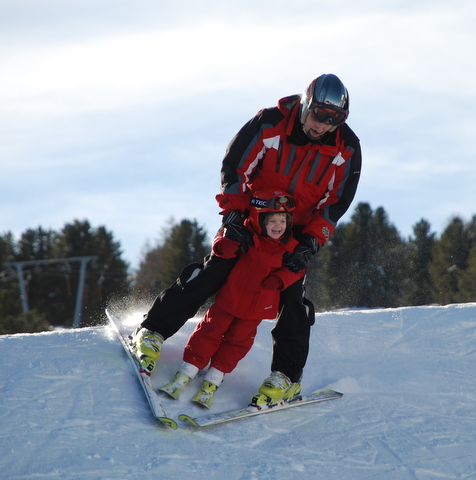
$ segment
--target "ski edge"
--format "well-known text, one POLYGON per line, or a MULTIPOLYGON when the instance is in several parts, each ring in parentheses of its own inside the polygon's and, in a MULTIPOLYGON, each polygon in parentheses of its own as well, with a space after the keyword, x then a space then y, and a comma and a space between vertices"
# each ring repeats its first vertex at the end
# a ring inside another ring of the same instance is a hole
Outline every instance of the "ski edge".
POLYGON ((150 381, 150 377, 146 373, 142 373, 139 364, 136 360, 126 339, 118 324, 120 324, 120 320, 114 313, 107 309, 105 310, 109 320, 109 324, 115 331, 127 355, 129 361, 140 382, 151 409, 153 416, 163 424, 175 430, 178 428, 177 422, 174 420, 168 417, 162 405, 159 400, 155 391, 150 381))
POLYGON ((302 395, 295 401, 270 408, 261 410, 255 410, 251 411, 247 408, 243 408, 221 413, 206 415, 195 417, 185 414, 180 414, 177 418, 181 421, 200 428, 217 425, 253 416, 284 410, 295 407, 341 398, 344 394, 330 389, 321 389, 306 395, 302 395))

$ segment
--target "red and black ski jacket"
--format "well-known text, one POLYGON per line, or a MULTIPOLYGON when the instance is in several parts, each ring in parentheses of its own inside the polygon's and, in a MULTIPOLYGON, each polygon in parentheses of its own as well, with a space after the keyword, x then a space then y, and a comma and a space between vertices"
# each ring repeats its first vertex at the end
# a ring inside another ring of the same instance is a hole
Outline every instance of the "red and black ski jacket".
POLYGON ((354 197, 360 177, 361 163, 360 141, 347 124, 342 124, 333 131, 325 134, 320 142, 311 142, 302 129, 299 117, 300 105, 300 94, 281 99, 276 107, 263 109, 240 130, 230 143, 222 163, 221 178, 221 191, 216 198, 219 205, 224 212, 236 209, 246 212, 252 192, 270 186, 284 190, 294 197, 296 204, 293 220, 294 225, 317 238, 320 245, 325 243, 335 228, 337 222, 349 207, 354 197))

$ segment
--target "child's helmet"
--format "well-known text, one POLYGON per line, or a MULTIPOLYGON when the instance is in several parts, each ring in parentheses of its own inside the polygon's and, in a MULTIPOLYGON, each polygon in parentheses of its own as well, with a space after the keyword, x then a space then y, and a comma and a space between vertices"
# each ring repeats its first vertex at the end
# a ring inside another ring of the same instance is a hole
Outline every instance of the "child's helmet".
POLYGON ((279 189, 271 189, 265 189, 254 192, 249 205, 250 218, 254 229, 259 234, 266 237, 266 228, 264 222, 267 215, 271 213, 284 213, 288 214, 287 226, 285 235, 290 234, 292 215, 295 209, 295 203, 293 198, 285 192, 279 189))

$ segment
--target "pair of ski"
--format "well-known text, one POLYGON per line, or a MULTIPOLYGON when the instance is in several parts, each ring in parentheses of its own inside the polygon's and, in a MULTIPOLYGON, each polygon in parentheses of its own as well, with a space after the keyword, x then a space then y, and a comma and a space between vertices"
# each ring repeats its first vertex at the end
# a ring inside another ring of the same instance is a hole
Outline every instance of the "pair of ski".
MULTIPOLYGON (((269 408, 260 408, 251 406, 221 413, 211 414, 200 416, 195 418, 185 414, 178 415, 179 420, 197 427, 205 427, 224 423, 244 418, 303 405, 340 398, 343 394, 330 389, 324 390, 319 390, 307 395, 300 395, 288 402, 283 402, 269 408)), ((124 330, 121 322, 118 317, 108 310, 106 312, 110 325, 117 335, 143 388, 144 392, 149 403, 154 417, 163 424, 175 430, 178 426, 176 421, 168 417, 152 384, 149 373, 143 370, 133 351, 128 334, 124 330)))

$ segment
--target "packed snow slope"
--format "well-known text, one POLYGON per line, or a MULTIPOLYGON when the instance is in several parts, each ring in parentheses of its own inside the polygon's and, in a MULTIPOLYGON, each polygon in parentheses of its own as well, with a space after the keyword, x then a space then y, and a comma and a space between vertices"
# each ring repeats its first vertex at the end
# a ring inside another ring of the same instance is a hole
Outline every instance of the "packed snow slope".
MULTIPOLYGON (((7 480, 44 479, 182 480, 351 479, 403 480, 408 479, 476 479, 476 308, 474 304, 374 310, 348 310, 317 314, 312 336, 312 349, 303 380, 304 393, 328 386, 345 393, 341 399, 263 415, 201 430, 182 423, 175 432, 152 419, 143 393, 119 342, 108 326, 26 335, 0 336, 0 383, 2 406, 0 413, 0 477, 7 480)), ((217 412, 246 405, 269 371, 272 321, 266 321, 261 324, 253 349, 217 391, 212 411, 217 412)), ((196 322, 192 320, 175 336, 165 343, 160 366, 152 377, 157 388, 172 378, 181 361, 182 349, 196 322)), ((181 413, 199 414, 204 412, 189 401, 201 382, 197 378, 178 401, 164 397, 163 405, 174 419, 181 413)), ((140 321, 140 312, 121 311, 111 306, 131 328, 140 321)))

